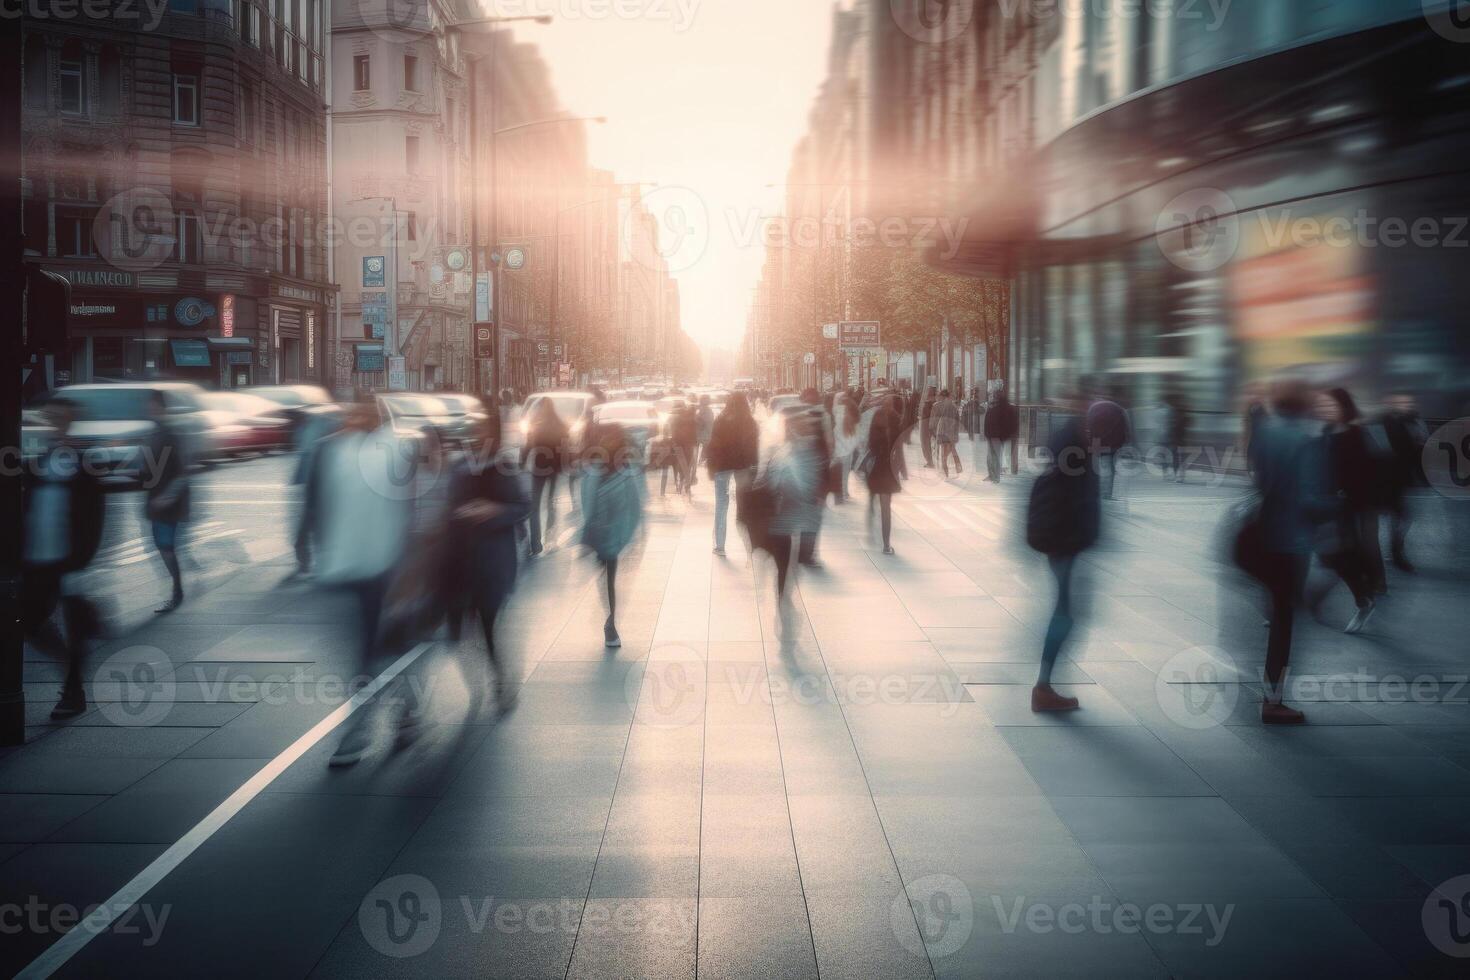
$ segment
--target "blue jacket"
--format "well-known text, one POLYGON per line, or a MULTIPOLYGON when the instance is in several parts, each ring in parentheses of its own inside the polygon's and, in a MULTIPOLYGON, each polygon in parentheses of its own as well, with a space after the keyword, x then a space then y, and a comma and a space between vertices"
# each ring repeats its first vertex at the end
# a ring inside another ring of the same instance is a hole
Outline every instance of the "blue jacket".
POLYGON ((1321 423, 1305 417, 1273 417, 1262 419, 1251 440, 1249 451, 1255 482, 1262 495, 1261 516, 1267 549, 1274 554, 1308 555, 1313 551, 1317 526, 1331 514, 1332 506, 1326 490, 1327 462, 1325 443, 1320 434, 1321 423))

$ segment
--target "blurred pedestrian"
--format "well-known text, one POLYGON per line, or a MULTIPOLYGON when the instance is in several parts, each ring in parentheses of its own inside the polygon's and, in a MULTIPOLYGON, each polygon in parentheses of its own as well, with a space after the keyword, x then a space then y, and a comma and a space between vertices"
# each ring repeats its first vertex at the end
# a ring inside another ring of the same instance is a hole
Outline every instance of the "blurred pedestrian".
MULTIPOLYGON (((1374 503, 1375 467, 1356 404, 1346 389, 1333 388, 1316 396, 1316 417, 1324 424, 1325 487, 1334 504, 1332 519, 1322 524, 1314 544, 1320 564, 1349 588, 1358 609, 1343 631, 1349 634, 1360 633, 1374 613, 1373 573, 1370 566, 1368 539, 1378 536, 1378 523, 1374 503)), ((1309 594, 1307 607, 1316 618, 1333 582, 1309 594)))
POLYGON ((1400 571, 1412 574, 1416 569, 1407 556, 1406 540, 1413 521, 1408 501, 1409 491, 1424 484, 1423 465, 1423 451, 1428 439, 1428 431, 1418 412, 1413 394, 1399 391, 1389 396, 1382 422, 1392 459, 1386 481, 1387 493, 1386 507, 1390 522, 1391 559, 1400 571))
POLYGON ((936 386, 931 383, 926 389, 918 410, 921 450, 924 461, 924 468, 934 468, 934 460, 933 433, 931 421, 934 405, 938 398, 936 386))
POLYGON ((912 437, 919 424, 920 396, 917 391, 910 391, 903 397, 903 405, 901 413, 901 436, 903 444, 907 446, 911 444, 912 437))
MULTIPOLYGON (((515 693, 507 684, 509 673, 494 641, 497 616, 514 588, 517 572, 516 527, 532 509, 519 474, 511 462, 497 459, 500 440, 499 422, 493 417, 479 422, 471 436, 471 455, 461 459, 451 472, 449 484, 449 517, 447 530, 450 547, 450 589, 466 591, 468 602, 480 619, 493 680, 493 692, 499 707, 505 711, 514 703, 515 693)), ((451 635, 458 637, 458 623, 451 623, 451 635)))
POLYGON ((1240 531, 1235 548, 1238 563, 1265 585, 1271 601, 1265 672, 1266 688, 1261 720, 1267 724, 1301 724, 1306 716, 1283 703, 1291 652, 1296 605, 1301 599, 1319 523, 1333 510, 1324 491, 1327 463, 1319 424, 1311 418, 1312 392, 1305 383, 1290 378, 1276 382, 1271 395, 1271 416, 1261 416, 1250 441, 1252 473, 1261 497, 1257 513, 1240 531))
POLYGON ((609 648, 620 648, 621 641, 616 625, 616 578, 619 558, 643 521, 643 480, 637 464, 637 451, 628 440, 623 429, 615 424, 599 425, 588 437, 595 439, 586 456, 582 487, 582 511, 584 522, 581 543, 588 547, 605 571, 608 613, 604 628, 605 645, 609 648))
POLYGON ((736 496, 747 489, 759 460, 759 427, 743 394, 736 391, 730 395, 723 410, 713 424, 706 460, 715 491, 714 554, 723 557, 726 553, 727 518, 733 481, 736 496))
POLYGON ((545 535, 549 536, 555 524, 555 505, 557 481, 568 460, 570 431, 557 412, 551 398, 542 396, 530 409, 526 434, 521 456, 521 465, 531 476, 528 522, 529 530, 528 553, 533 558, 543 552, 542 500, 545 499, 545 535))
POLYGON ((1186 451, 1189 435, 1189 409, 1183 395, 1173 391, 1164 398, 1165 411, 1162 416, 1161 433, 1175 482, 1183 485, 1187 476, 1186 451))
MULTIPOLYGON (((359 661, 364 674, 372 674, 379 646, 384 600, 393 575, 402 558, 412 521, 413 482, 417 472, 417 446, 401 442, 389 425, 382 425, 375 403, 367 400, 349 406, 341 430, 325 439, 315 457, 307 488, 323 504, 315 511, 315 532, 319 547, 317 579, 321 584, 347 592, 354 599, 359 661), (401 466, 411 456, 407 480, 401 466)), ((370 712, 358 710, 330 762, 334 767, 356 764, 370 747, 370 712)))
POLYGON ((1096 460, 1103 499, 1114 500, 1118 455, 1132 440, 1131 425, 1128 414, 1121 404, 1100 385, 1088 391, 1090 404, 1087 409, 1086 429, 1095 444, 1096 460))
POLYGON ((849 498, 849 480, 851 471, 856 467, 862 446, 860 439, 861 403, 854 394, 844 393, 835 400, 834 435, 839 471, 836 499, 844 504, 849 498))
POLYGON ((705 452, 712 435, 715 416, 709 395, 703 393, 699 398, 698 407, 696 411, 696 443, 694 460, 691 469, 691 473, 697 471, 697 467, 705 452))
POLYGON ((945 389, 940 392, 931 413, 931 426, 938 449, 941 470, 945 479, 949 477, 949 459, 953 459, 957 476, 964 471, 956 447, 959 438, 960 424, 960 412, 953 400, 949 389, 945 389))
POLYGON ((1016 438, 1019 431, 1019 413, 1009 401, 1003 387, 995 392, 994 401, 984 413, 983 430, 987 445, 987 482, 999 483, 1004 470, 1004 451, 1007 444, 1016 438))
POLYGON ((698 439, 698 419, 695 407, 686 401, 676 407, 670 417, 670 440, 676 479, 676 489, 687 496, 691 496, 694 479, 693 467, 698 439))
POLYGON ((190 486, 188 476, 188 460, 181 440, 176 436, 162 392, 154 390, 150 397, 150 407, 155 429, 150 441, 151 469, 145 476, 145 514, 150 523, 153 540, 171 579, 171 597, 154 611, 161 614, 173 612, 183 603, 184 595, 178 549, 181 525, 188 520, 190 512, 190 486))
POLYGON ((312 563, 312 529, 315 523, 313 508, 318 504, 307 491, 308 477, 321 442, 325 437, 338 430, 342 423, 342 410, 336 405, 306 406, 302 411, 302 418, 294 434, 294 440, 297 459, 291 482, 301 488, 301 500, 294 540, 294 548, 297 566, 293 575, 304 576, 310 574, 312 563))
POLYGON ((892 393, 886 402, 875 407, 870 421, 865 454, 860 464, 870 493, 869 514, 870 525, 874 506, 880 511, 881 533, 884 555, 894 555, 891 543, 892 521, 892 495, 901 492, 901 477, 908 476, 901 435, 903 429, 902 416, 902 397, 892 393))
POLYGON ((1031 697, 1032 712, 1060 712, 1078 709, 1079 699, 1059 694, 1051 684, 1057 658, 1072 633, 1076 621, 1074 574, 1078 556, 1096 542, 1100 527, 1100 486, 1091 434, 1087 428, 1087 402, 1078 395, 1064 399, 1058 423, 1049 442, 1050 466, 1033 484, 1027 512, 1027 543, 1046 556, 1057 584, 1056 602, 1044 640, 1039 675, 1031 697))
POLYGON ((20 615, 23 637, 41 651, 67 664, 60 698, 49 716, 55 721, 75 717, 88 710, 83 679, 89 642, 100 632, 99 614, 82 593, 80 577, 98 550, 104 530, 105 502, 100 482, 88 471, 83 449, 72 439, 71 428, 77 417, 77 405, 59 396, 48 401, 41 410, 46 424, 54 433, 29 470, 23 489, 23 543, 20 591, 20 615), (52 619, 57 606, 61 606, 64 636, 52 619))

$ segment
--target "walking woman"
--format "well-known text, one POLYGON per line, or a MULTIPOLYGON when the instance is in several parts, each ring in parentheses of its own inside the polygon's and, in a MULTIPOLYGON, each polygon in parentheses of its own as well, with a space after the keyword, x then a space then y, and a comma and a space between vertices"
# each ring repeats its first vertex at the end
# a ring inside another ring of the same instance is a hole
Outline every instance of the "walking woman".
POLYGON ((1093 455, 1089 451, 1089 434, 1083 416, 1086 403, 1078 397, 1065 407, 1073 413, 1065 418, 1049 444, 1052 465, 1033 485, 1027 516, 1027 540, 1032 547, 1046 555, 1057 584, 1056 604, 1044 640, 1040 669, 1031 700, 1032 712, 1062 712, 1078 709, 1079 699, 1058 694, 1051 682, 1054 665, 1075 624, 1073 600, 1073 574, 1077 557, 1097 540, 1100 524, 1100 482, 1093 455))
POLYGON ((738 391, 731 394, 724 408, 714 423, 706 455, 706 461, 715 492, 714 545, 713 554, 724 557, 732 480, 737 495, 746 488, 758 463, 759 429, 744 395, 738 391))
POLYGON ((557 413, 550 398, 540 398, 530 411, 529 423, 521 456, 522 467, 530 472, 532 479, 529 507, 529 556, 538 556, 543 550, 541 515, 542 496, 546 496, 546 515, 545 528, 548 534, 555 522, 555 504, 557 477, 562 472, 568 449, 569 430, 557 413))
MULTIPOLYGON (((497 652, 494 632, 498 614, 514 587, 517 573, 516 528, 532 508, 511 462, 496 460, 500 439, 499 419, 494 416, 479 422, 471 440, 472 455, 461 459, 451 474, 449 491, 450 589, 468 591, 468 605, 478 613, 484 636, 497 704, 503 712, 514 703, 514 693, 507 691, 507 670, 497 652)), ((451 636, 458 636, 459 622, 451 622, 451 636)), ((461 605, 451 616, 463 615, 461 605)))
MULTIPOLYGON (((1336 514, 1318 534, 1317 551, 1320 564, 1347 585, 1352 594, 1358 610, 1344 630, 1348 635, 1360 633, 1375 611, 1373 571, 1366 542, 1378 536, 1378 517, 1375 507, 1375 465, 1355 401, 1345 389, 1335 388, 1317 395, 1316 414, 1325 424, 1323 438, 1325 443, 1328 491, 1333 497, 1336 514)), ((1308 608, 1315 617, 1334 584, 1331 580, 1323 587, 1309 594, 1308 608)))
POLYGON ((859 421, 861 416, 858 400, 850 393, 844 393, 835 400, 834 424, 837 460, 840 466, 840 482, 836 496, 839 502, 846 502, 849 496, 849 479, 851 471, 856 465, 861 445, 859 439, 859 421))
POLYGON ((962 474, 963 470, 957 448, 960 425, 960 414, 949 390, 942 390, 932 412, 931 425, 939 452, 940 467, 945 478, 949 478, 949 460, 953 459, 956 475, 962 474))
POLYGON ((604 626, 605 646, 618 649, 622 643, 615 625, 616 609, 616 577, 619 557, 630 542, 642 521, 644 481, 637 465, 638 451, 628 440, 623 429, 615 424, 603 424, 588 434, 590 448, 586 456, 582 485, 582 510, 584 521, 581 543, 587 546, 605 570, 608 607, 608 617, 604 626))
POLYGON ((148 475, 145 500, 145 510, 159 554, 171 577, 172 589, 170 598, 155 612, 168 614, 179 608, 184 598, 180 566, 177 553, 180 526, 190 517, 190 489, 187 473, 188 463, 182 445, 173 432, 162 393, 154 390, 150 403, 156 430, 152 442, 153 472, 148 475))
POLYGON ((874 501, 880 510, 881 530, 884 555, 894 555, 894 550, 891 545, 892 516, 892 495, 901 492, 900 478, 907 475, 902 443, 903 421, 903 398, 893 394, 886 403, 877 408, 870 424, 866 454, 862 463, 871 497, 869 511, 870 523, 874 501))

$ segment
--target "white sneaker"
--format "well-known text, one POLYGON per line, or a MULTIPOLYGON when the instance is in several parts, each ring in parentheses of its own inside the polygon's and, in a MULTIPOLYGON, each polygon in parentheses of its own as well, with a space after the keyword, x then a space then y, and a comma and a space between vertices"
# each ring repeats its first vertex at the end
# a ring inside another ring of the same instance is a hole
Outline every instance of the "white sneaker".
POLYGON ((726 553, 725 549, 717 547, 711 552, 716 556, 721 557, 725 557, 726 553))
POLYGON ((1376 610, 1376 604, 1370 601, 1367 605, 1359 608, 1344 630, 1346 634, 1354 635, 1361 633, 1376 610))

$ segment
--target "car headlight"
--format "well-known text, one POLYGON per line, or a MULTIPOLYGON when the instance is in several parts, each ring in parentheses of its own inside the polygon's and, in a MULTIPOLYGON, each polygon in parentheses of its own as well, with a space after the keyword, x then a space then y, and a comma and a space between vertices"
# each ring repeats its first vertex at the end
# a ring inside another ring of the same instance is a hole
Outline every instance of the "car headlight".
POLYGON ((519 431, 524 436, 529 434, 529 419, 522 419, 518 424, 519 431))
POLYGON ((243 433, 249 431, 246 426, 235 424, 230 424, 219 427, 216 431, 222 434, 227 434, 234 435, 243 433))

